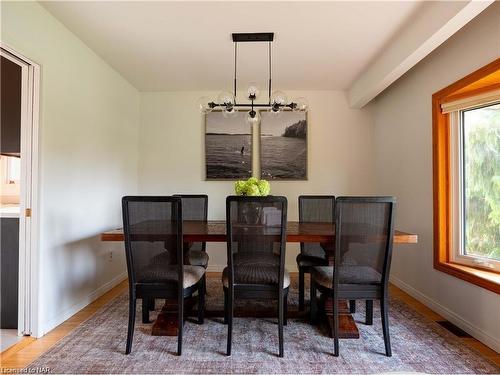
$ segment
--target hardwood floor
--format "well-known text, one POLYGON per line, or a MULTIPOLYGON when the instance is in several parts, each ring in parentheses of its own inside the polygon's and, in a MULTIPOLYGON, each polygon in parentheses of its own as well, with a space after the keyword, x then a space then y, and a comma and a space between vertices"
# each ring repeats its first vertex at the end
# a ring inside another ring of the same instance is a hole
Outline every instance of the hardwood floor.
MULTIPOLYGON (((24 368, 37 358, 47 351, 61 339, 73 331, 76 327, 89 318, 95 313, 105 304, 128 289, 128 283, 124 281, 51 331, 41 338, 37 339, 26 337, 16 344, 0 354, 0 365, 1 369, 15 369, 24 368)), ((392 285, 390 285, 390 292, 422 315, 433 321, 440 321, 445 320, 444 318, 398 288, 392 285)), ((463 343, 475 349, 485 357, 494 362, 500 366, 500 354, 473 338, 461 338, 463 343)), ((208 273, 207 277, 220 277, 220 273, 208 273)), ((297 278, 299 274, 295 273, 290 276, 297 278)))
POLYGON ((2 369, 9 368, 24 368, 51 348, 61 339, 67 335, 79 325, 89 318, 105 304, 128 289, 128 282, 124 281, 84 308, 41 338, 37 339, 29 337, 26 337, 18 343, 8 349, 0 354, 0 366, 2 369))

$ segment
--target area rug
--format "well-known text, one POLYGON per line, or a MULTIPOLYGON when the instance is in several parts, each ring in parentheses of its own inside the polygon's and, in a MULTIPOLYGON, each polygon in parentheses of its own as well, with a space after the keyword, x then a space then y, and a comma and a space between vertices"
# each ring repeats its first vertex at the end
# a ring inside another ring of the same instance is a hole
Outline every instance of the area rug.
MULTIPOLYGON (((333 341, 318 328, 309 324, 305 319, 291 319, 284 329, 285 347, 285 358, 278 358, 278 330, 275 318, 235 318, 234 325, 232 357, 225 356, 227 328, 219 317, 207 318, 204 325, 197 325, 194 319, 189 318, 185 325, 182 357, 175 356, 177 337, 151 337, 151 324, 141 324, 140 319, 141 315, 139 307, 132 351, 130 355, 124 355, 127 327, 128 295, 124 294, 111 301, 90 318, 25 369, 42 368, 49 369, 50 373, 194 373, 198 374, 247 373, 370 373, 409 372, 454 374, 477 373, 500 373, 500 368, 460 342, 458 338, 437 324, 420 315, 395 297, 390 299, 390 325, 393 356, 389 358, 384 355, 384 347, 378 305, 374 304, 374 325, 364 326, 364 309, 359 303, 358 311, 354 316, 359 325, 361 339, 340 340, 340 357, 333 357, 333 341)), ((218 279, 211 277, 208 281, 208 309, 219 310, 223 305, 222 286, 218 279)), ((297 288, 293 282, 289 298, 290 311, 297 310, 297 288)), ((260 305, 250 305, 246 302, 239 309, 256 308, 260 305)), ((157 311, 151 313, 152 319, 161 307, 160 300, 157 304, 157 311)))

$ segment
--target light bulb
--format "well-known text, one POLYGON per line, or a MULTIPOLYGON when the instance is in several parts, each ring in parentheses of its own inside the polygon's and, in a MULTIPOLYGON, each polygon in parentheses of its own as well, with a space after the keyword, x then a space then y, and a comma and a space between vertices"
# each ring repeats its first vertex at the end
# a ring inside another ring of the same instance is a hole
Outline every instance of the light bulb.
POLYGON ((282 112, 281 108, 277 107, 272 107, 270 108, 269 108, 268 112, 271 117, 276 118, 281 117, 282 112))
POLYGON ((247 96, 249 100, 256 100, 258 97, 260 93, 260 90, 257 84, 253 82, 251 83, 250 83, 247 89, 247 96))
POLYGON ((198 99, 196 103, 197 103, 197 107, 201 114, 206 114, 212 111, 213 110, 213 106, 212 108, 209 103, 213 102, 212 101, 211 98, 207 97, 208 96, 203 96, 198 99))
POLYGON ((232 107, 235 103, 235 98, 233 94, 227 91, 224 91, 219 94, 217 99, 219 104, 232 107))
POLYGON ((293 108, 293 111, 298 112, 306 112, 308 109, 309 105, 308 100, 304 97, 299 97, 291 101, 296 104, 295 105, 293 108))
POLYGON ((223 117, 228 118, 233 118, 237 116, 238 112, 236 108, 237 107, 231 106, 233 107, 227 107, 226 105, 222 111, 223 117))
POLYGON ((288 100, 288 98, 286 94, 284 92, 280 91, 274 91, 271 96, 271 102, 272 104, 276 103, 282 106, 286 105, 288 100))
POLYGON ((247 124, 252 125, 259 123, 260 119, 260 115, 259 111, 251 110, 247 113, 246 120, 247 124))

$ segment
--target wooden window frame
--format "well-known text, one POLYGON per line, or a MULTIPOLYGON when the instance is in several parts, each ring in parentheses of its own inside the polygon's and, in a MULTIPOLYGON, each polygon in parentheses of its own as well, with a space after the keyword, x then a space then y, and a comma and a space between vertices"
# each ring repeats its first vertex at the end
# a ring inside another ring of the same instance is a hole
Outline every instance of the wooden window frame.
POLYGON ((434 268, 438 270, 494 292, 500 295, 500 273, 482 268, 453 263, 451 257, 453 242, 453 205, 452 198, 453 185, 450 125, 450 114, 442 114, 441 104, 468 97, 491 91, 500 89, 500 58, 494 61, 432 95, 432 111, 433 127, 432 131, 433 143, 433 201, 434 213, 433 217, 434 233, 434 268))

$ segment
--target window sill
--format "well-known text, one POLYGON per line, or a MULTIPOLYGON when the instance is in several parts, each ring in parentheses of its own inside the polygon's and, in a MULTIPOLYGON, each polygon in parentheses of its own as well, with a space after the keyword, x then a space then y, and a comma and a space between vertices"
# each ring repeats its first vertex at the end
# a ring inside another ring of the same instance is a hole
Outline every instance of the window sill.
POLYGON ((435 269, 449 274, 466 281, 489 290, 498 294, 500 294, 500 274, 498 273, 486 270, 458 264, 452 263, 438 262, 440 263, 435 264, 435 269))

